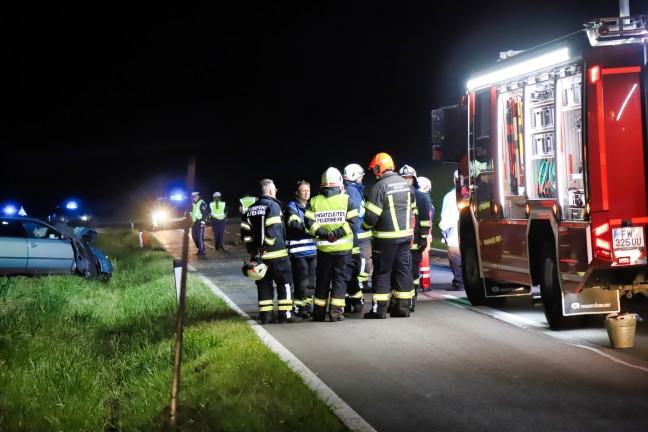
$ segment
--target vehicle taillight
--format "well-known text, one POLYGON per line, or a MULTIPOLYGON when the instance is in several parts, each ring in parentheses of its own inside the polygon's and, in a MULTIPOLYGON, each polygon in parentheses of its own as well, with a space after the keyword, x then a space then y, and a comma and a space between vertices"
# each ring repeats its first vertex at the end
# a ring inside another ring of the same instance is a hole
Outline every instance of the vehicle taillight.
POLYGON ((599 81, 601 77, 601 72, 600 67, 601 66, 597 65, 592 67, 588 70, 589 84, 594 84, 598 82, 599 81))
POLYGON ((594 248, 595 256, 608 260, 611 259, 611 249, 612 249, 610 241, 606 239, 609 236, 610 224, 607 222, 593 229, 594 239, 594 248), (603 238, 604 235, 606 238, 603 238))

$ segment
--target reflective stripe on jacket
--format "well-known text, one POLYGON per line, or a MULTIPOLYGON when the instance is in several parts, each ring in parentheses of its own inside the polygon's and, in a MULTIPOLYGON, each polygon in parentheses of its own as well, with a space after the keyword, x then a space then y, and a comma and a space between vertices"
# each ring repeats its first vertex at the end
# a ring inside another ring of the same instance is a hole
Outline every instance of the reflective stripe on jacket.
POLYGON ((299 257, 306 257, 315 256, 317 252, 315 238, 307 232, 304 222, 305 208, 301 203, 292 200, 287 206, 284 212, 284 217, 286 224, 288 253, 292 256, 299 257))
POLYGON ((247 251, 251 254, 255 254, 261 250, 263 251, 262 259, 266 260, 288 256, 285 240, 286 235, 281 208, 281 204, 278 200, 266 195, 260 197, 256 203, 248 208, 247 212, 242 216, 241 225, 241 240, 245 243, 247 251))
POLYGON ((354 232, 358 218, 358 211, 353 202, 348 195, 341 193, 340 188, 324 188, 321 193, 311 199, 305 213, 305 225, 311 234, 319 237, 317 241, 317 249, 323 252, 332 253, 342 253, 351 252, 354 240, 354 232), (325 239, 326 234, 331 232, 335 233, 337 240, 331 243, 325 239))
POLYGON ((406 180, 394 172, 388 172, 379 179, 368 192, 367 199, 365 206, 366 211, 363 223, 363 228, 372 230, 374 239, 389 240, 396 242, 411 241, 413 235, 412 216, 416 203, 412 190, 406 180))

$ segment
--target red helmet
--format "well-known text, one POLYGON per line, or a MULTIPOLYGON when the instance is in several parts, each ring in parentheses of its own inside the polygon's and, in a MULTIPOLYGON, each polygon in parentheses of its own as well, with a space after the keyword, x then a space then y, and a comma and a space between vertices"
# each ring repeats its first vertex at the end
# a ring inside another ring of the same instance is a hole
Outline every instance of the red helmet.
POLYGON ((375 175, 380 176, 387 170, 394 170, 395 168, 392 158, 387 153, 381 152, 376 155, 369 164, 369 168, 375 175))

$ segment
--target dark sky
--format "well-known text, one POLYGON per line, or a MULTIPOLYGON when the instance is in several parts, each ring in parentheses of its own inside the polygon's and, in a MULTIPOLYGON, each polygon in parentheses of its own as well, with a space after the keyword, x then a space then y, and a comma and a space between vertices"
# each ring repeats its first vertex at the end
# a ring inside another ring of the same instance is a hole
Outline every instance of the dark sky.
MULTIPOLYGON (((468 6, 467 2, 251 2, 10 2, 25 4, 0 7, 0 27, 2 42, 0 142, 1 148, 0 205, 9 199, 25 207, 29 214, 40 216, 69 196, 78 197, 96 213, 132 214, 134 204, 165 193, 172 183, 185 180, 190 157, 196 158, 196 186, 206 198, 218 189, 232 205, 244 191, 255 192, 260 178, 275 178, 282 200, 288 201, 293 183, 303 177, 315 184, 326 167, 356 162, 366 167, 376 152, 390 152, 398 166, 415 163, 430 154, 429 110, 459 102, 470 72, 494 64, 500 51, 525 49, 578 30, 589 18, 619 15, 617 0, 498 1, 468 6)), ((635 14, 648 12, 637 0, 630 0, 630 12, 635 14)))

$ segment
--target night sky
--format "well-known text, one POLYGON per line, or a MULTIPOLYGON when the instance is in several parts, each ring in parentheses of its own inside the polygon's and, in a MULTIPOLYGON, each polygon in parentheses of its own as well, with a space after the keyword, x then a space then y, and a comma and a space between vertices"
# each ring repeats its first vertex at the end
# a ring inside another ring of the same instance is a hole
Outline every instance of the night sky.
MULTIPOLYGON (((471 10, 465 2, 292 2, 288 3, 226 2, 128 2, 20 2, 0 9, 2 40, 0 145, 1 149, 0 204, 10 200, 24 206, 30 215, 41 216, 68 197, 77 197, 95 214, 106 217, 132 217, 141 204, 166 193, 172 183, 185 181, 190 158, 196 159, 196 187, 208 201, 217 189, 231 205, 245 192, 256 193, 259 179, 272 177, 280 190, 279 198, 287 203, 296 179, 308 179, 317 193, 321 172, 330 165, 341 169, 353 161, 365 167, 377 151, 390 152, 397 166, 428 160, 430 152, 430 109, 459 102, 470 72, 494 64, 500 51, 526 49, 578 30, 591 18, 619 15, 618 0, 550 0, 541 2, 511 1, 483 2, 471 10)), ((647 13, 645 3, 630 0, 631 14, 647 13)))

